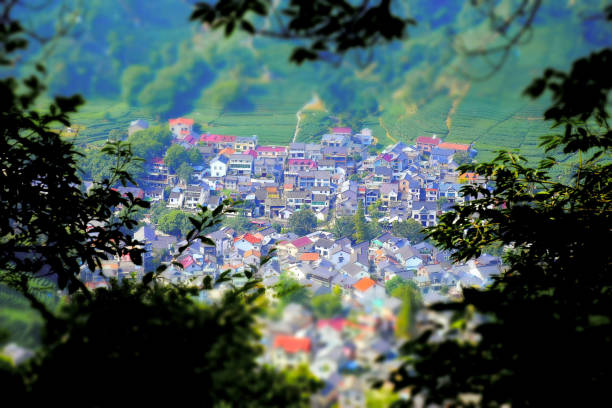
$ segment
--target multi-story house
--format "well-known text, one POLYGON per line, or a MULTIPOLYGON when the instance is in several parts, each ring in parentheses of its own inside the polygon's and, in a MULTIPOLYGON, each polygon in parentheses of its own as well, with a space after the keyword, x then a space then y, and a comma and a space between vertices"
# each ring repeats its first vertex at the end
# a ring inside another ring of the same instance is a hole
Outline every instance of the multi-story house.
POLYGON ((328 171, 318 170, 320 171, 316 171, 312 172, 314 175, 314 186, 319 187, 327 187, 331 186, 331 173, 328 171))
POLYGON ((321 141, 321 145, 325 147, 335 147, 348 146, 350 139, 350 135, 343 134, 333 133, 331 134, 323 134, 321 141))
POLYGON ((287 147, 283 146, 258 146, 254 149, 259 157, 268 158, 285 157, 287 154, 287 147))
POLYGON ((367 128, 363 128, 358 134, 353 135, 353 140, 357 143, 362 145, 369 146, 373 143, 373 137, 371 129, 367 128))
POLYGON ((184 199, 184 195, 179 191, 172 191, 169 196, 167 206, 169 208, 181 208, 183 204, 184 199))
POLYGON ((194 121, 193 119, 181 118, 177 118, 175 119, 169 119, 169 128, 175 138, 181 140, 192 133, 194 121))
POLYGON ((287 165, 288 171, 291 173, 296 173, 302 171, 310 170, 314 170, 317 168, 317 164, 311 159, 289 159, 287 165))
POLYGON ((228 168, 229 158, 224 155, 220 155, 213 159, 210 163, 210 173, 212 177, 223 177, 228 173, 228 168))
POLYGON ((411 209, 412 218, 420 222, 424 227, 433 226, 437 224, 437 203, 428 201, 414 201, 412 205, 412 211, 411 209))
POLYGON ((327 159, 334 160, 337 166, 346 166, 347 161, 349 156, 348 151, 346 147, 324 147, 322 152, 323 154, 323 159, 327 159))
POLYGON ((322 146, 319 144, 305 144, 305 157, 314 161, 317 162, 322 159, 322 146))
POLYGON ((329 198, 327 195, 321 194, 313 194, 312 197, 311 207, 316 211, 320 211, 326 208, 329 208, 330 202, 329 203, 329 198))
POLYGON ((281 163, 278 159, 274 158, 263 157, 261 158, 259 157, 254 160, 254 175, 258 177, 275 177, 282 173, 282 167, 281 163))
POLYGON ((228 135, 206 134, 202 134, 200 137, 200 142, 205 143, 203 144, 214 146, 218 150, 226 148, 233 148, 236 138, 235 136, 228 135))
POLYGON ((184 200, 183 207, 187 209, 195 209, 199 203, 199 205, 204 205, 208 198, 210 194, 208 190, 206 190, 199 186, 189 186, 183 190, 184 200))
POLYGON ((231 174, 238 175, 251 175, 253 171, 253 156, 246 154, 233 154, 229 156, 228 170, 231 174))
POLYGON ((310 206, 312 201, 312 194, 307 191, 291 191, 285 193, 285 200, 287 207, 297 210, 306 205, 310 206))
POLYGON ((380 197, 383 205, 388 207, 390 202, 397 202, 399 199, 399 184, 393 183, 385 183, 380 186, 380 197))
POLYGON ((317 166, 318 170, 322 170, 329 171, 333 173, 336 167, 336 163, 335 160, 327 159, 322 159, 317 162, 317 166))
POLYGON ((442 140, 436 137, 431 137, 421 136, 416 138, 417 147, 420 151, 425 152, 431 152, 433 148, 439 145, 442 141, 442 140))
POLYGON ((245 152, 251 150, 255 150, 257 143, 257 135, 247 137, 239 136, 235 139, 233 148, 238 152, 245 152))
POLYGON ((306 157, 306 148, 304 143, 291 143, 289 147, 289 159, 305 159, 306 157))

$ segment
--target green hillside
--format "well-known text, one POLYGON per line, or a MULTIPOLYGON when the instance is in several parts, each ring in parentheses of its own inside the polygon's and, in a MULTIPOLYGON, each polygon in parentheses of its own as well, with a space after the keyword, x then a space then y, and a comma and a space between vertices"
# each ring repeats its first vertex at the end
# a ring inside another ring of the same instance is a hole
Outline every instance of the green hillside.
MULTIPOLYGON (((397 3, 420 22, 406 41, 378 48, 371 53, 350 53, 340 65, 318 62, 295 66, 287 63, 292 45, 272 39, 252 38, 237 34, 228 39, 221 34, 187 21, 191 8, 186 2, 171 0, 156 1, 154 5, 144 0, 113 2, 90 0, 85 7, 78 1, 69 2, 76 23, 68 35, 43 48, 34 49, 30 58, 44 58, 49 71, 50 92, 56 94, 81 93, 89 103, 73 120, 86 127, 78 139, 83 142, 102 141, 111 129, 125 129, 129 121, 139 117, 161 121, 180 115, 192 116, 204 131, 241 135, 257 134, 263 143, 287 144, 292 140, 297 124, 297 113, 316 93, 320 98, 324 109, 314 114, 305 113, 307 128, 300 127, 297 140, 315 140, 320 131, 333 124, 371 127, 380 144, 435 134, 449 141, 474 142, 482 158, 490 157, 492 151, 502 148, 519 148, 528 156, 539 155, 537 137, 550 131, 541 118, 546 100, 532 101, 520 95, 527 84, 547 67, 565 69, 572 60, 611 41, 612 35, 604 24, 584 20, 585 12, 602 8, 599 0, 568 2, 546 2, 539 12, 530 41, 515 47, 502 68, 487 79, 478 78, 491 72, 490 62, 481 57, 465 57, 456 44, 472 47, 497 44, 489 28, 489 21, 466 2, 438 0, 414 5, 402 2, 397 3)), ((42 13, 28 15, 30 22, 47 29, 60 10, 57 4, 42 13)), ((500 9, 510 4, 509 0, 501 2, 500 9)))

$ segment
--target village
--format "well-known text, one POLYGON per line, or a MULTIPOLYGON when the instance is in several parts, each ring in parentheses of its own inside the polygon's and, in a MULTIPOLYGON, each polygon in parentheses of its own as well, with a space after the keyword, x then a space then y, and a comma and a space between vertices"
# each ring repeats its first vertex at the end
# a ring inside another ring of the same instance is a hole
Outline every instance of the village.
MULTIPOLYGON (((292 143, 288 146, 259 145, 257 136, 241 137, 194 132, 194 120, 179 117, 168 121, 174 144, 197 151, 205 164, 196 166, 190 183, 183 182, 159 156, 146 163, 147 173, 138 186, 117 188, 124 194, 129 193, 166 208, 195 213, 199 206, 214 209, 227 197, 241 202, 239 215, 251 221, 246 231, 237 231, 227 224, 207 234, 215 245, 194 242, 177 259, 181 267, 168 263, 184 243, 184 237, 164 233, 147 219, 133 236, 146 244, 144 266, 135 265, 128 257, 103 261, 103 276, 110 277, 142 276, 160 250, 164 255, 154 260, 170 265, 161 275, 167 282, 200 284, 205 277, 217 278, 225 271, 230 271, 230 285, 241 286, 247 279, 244 272, 255 267, 255 276, 263 282, 270 307, 278 312, 262 321, 262 342, 266 351, 262 362, 283 368, 306 364, 314 375, 326 383, 324 389, 316 395, 316 406, 366 406, 367 381, 384 380, 398 364, 399 346, 418 329, 419 318, 409 305, 416 297, 422 306, 460 298, 464 287, 486 287, 503 268, 500 257, 487 253, 464 264, 452 264, 449 253, 439 250, 428 241, 394 234, 394 226, 404 223, 422 228, 436 225, 440 215, 467 200, 460 190, 466 183, 487 187, 486 180, 473 173, 462 174, 456 170, 461 162, 472 159, 477 153, 472 145, 445 142, 436 136, 420 136, 411 144, 399 142, 380 151, 373 148, 376 140, 370 129, 334 128, 317 143, 292 143), (353 219, 362 214, 368 226, 377 225, 374 235, 361 240, 351 235, 337 236, 332 226, 341 220, 353 219), (291 220, 303 211, 311 211, 314 217, 307 234, 298 234, 290 228, 291 220), (283 298, 280 292, 293 285, 294 292, 283 298), (270 261, 260 266, 260 258, 272 254, 270 261)), ((104 278, 84 267, 81 277, 89 288, 106 285, 104 278)), ((128 130, 130 134, 149 127, 146 121, 134 120, 128 130)), ((202 301, 212 301, 215 291, 202 291, 202 301)))

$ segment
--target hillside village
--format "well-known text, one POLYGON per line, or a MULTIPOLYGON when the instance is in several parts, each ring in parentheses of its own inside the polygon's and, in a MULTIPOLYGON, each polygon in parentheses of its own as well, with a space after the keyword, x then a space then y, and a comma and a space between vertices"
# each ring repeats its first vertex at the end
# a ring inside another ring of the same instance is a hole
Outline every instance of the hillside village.
MULTIPOLYGON (((265 320, 262 341, 266 347, 265 362, 284 367, 308 363, 311 371, 327 384, 316 397, 320 407, 340 401, 340 406, 365 406, 364 385, 366 378, 385 379, 398 362, 393 360, 404 337, 397 332, 398 319, 405 301, 389 293, 389 283, 393 280, 411 284, 419 292, 424 305, 461 297, 462 287, 485 287, 503 267, 499 258, 486 254, 465 264, 451 264, 449 255, 425 241, 415 242, 392 234, 393 223, 415 220, 423 227, 436 225, 440 215, 468 199, 461 194, 461 187, 467 183, 486 186, 486 181, 476 174, 459 174, 457 161, 472 159, 476 153, 472 145, 445 142, 437 137, 418 137, 412 145, 399 142, 378 152, 373 149, 374 137, 369 129, 334 128, 316 144, 292 143, 288 146, 259 146, 257 136, 241 137, 194 132, 194 121, 186 118, 168 120, 174 143, 199 152, 206 165, 196 166, 190 184, 182 183, 160 156, 147 162, 147 173, 138 187, 119 187, 121 191, 173 209, 195 212, 199 205, 214 209, 228 196, 242 202, 242 214, 253 224, 248 232, 239 233, 227 225, 207 234, 215 246, 195 242, 178 259, 183 268, 170 266, 162 276, 170 282, 199 282, 207 276, 216 279, 223 271, 232 270, 232 284, 241 285, 246 279, 241 273, 275 248, 274 257, 255 272, 267 288, 266 295, 272 304, 283 303, 275 293, 279 284, 289 279, 298 282, 312 297, 336 294, 341 300, 341 310, 323 319, 303 304, 293 303, 284 306, 279 317, 265 320), (352 236, 334 236, 329 227, 340 217, 353 216, 360 210, 365 210, 365 221, 381 225, 380 234, 358 243, 352 236), (300 237, 287 228, 292 216, 306 208, 312 209, 317 221, 311 232, 300 237)), ((180 245, 183 237, 164 234, 152 223, 145 222, 135 234, 135 238, 146 243, 145 268, 150 265, 156 251, 163 250, 166 257, 157 261, 167 262, 180 245)), ((143 274, 144 269, 126 258, 105 261, 103 271, 106 276, 118 277, 143 274)), ((97 287, 106 281, 84 268, 82 276, 89 288, 97 287)), ((129 134, 149 127, 147 121, 137 120, 130 125, 129 134)), ((204 301, 211 295, 202 293, 204 301)))

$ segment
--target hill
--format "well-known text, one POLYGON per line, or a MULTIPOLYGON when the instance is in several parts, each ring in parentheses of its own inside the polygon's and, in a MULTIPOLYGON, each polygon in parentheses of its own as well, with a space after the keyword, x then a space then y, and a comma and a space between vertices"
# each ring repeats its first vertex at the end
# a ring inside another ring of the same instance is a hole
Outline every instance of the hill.
MULTIPOLYGON (((178 0, 161 0, 153 3, 143 0, 114 2, 91 0, 85 5, 77 1, 58 3, 47 9, 28 13, 29 24, 44 32, 52 32, 52 25, 60 20, 72 25, 68 35, 30 52, 30 59, 43 58, 49 70, 48 80, 51 94, 81 93, 90 104, 74 121, 87 127, 81 136, 87 141, 102 140, 109 129, 125 126, 135 116, 161 120, 180 115, 191 115, 204 130, 239 135, 257 134, 263 143, 287 144, 292 140, 296 127, 296 113, 317 94, 322 103, 318 110, 303 110, 296 140, 313 140, 332 123, 355 127, 370 126, 381 144, 435 134, 447 140, 475 143, 483 160, 498 148, 519 148, 528 156, 538 156, 537 138, 550 130, 541 118, 545 100, 533 102, 520 95, 531 79, 548 67, 566 69, 569 61, 611 42, 609 28, 584 16, 601 8, 598 0, 575 2, 547 2, 539 12, 529 41, 515 47, 501 68, 487 79, 478 78, 492 72, 490 60, 480 57, 466 57, 459 49, 460 43, 470 48, 496 43, 487 19, 466 2, 437 0, 414 6, 399 2, 400 11, 415 17, 419 24, 409 31, 409 39, 367 52, 349 54, 339 65, 321 62, 295 66, 288 62, 292 44, 264 38, 252 38, 237 34, 226 40, 221 33, 187 21, 192 5, 178 0)), ((513 1, 502 1, 500 7, 501 12, 513 1)), ((20 70, 24 75, 31 66, 20 70)))

